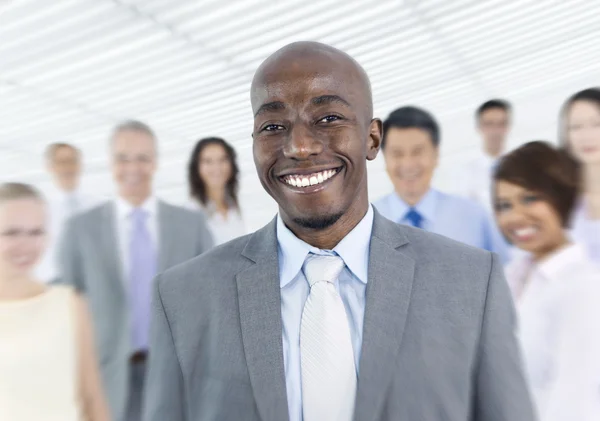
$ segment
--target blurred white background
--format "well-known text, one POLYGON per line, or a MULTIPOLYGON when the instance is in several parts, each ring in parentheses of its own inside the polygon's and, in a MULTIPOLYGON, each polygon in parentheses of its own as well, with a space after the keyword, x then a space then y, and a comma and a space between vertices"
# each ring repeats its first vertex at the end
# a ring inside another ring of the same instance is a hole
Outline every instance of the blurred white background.
MULTIPOLYGON (((193 143, 203 136, 222 136, 236 146, 242 171, 241 204, 250 229, 257 228, 269 220, 277 210, 273 201, 264 193, 255 173, 251 144, 252 116, 249 101, 249 86, 254 70, 264 58, 285 44, 298 40, 319 40, 347 51, 365 67, 373 83, 376 115, 383 118, 396 107, 409 104, 425 107, 434 113, 441 123, 443 158, 435 182, 439 188, 452 188, 454 170, 479 149, 473 114, 479 103, 496 96, 512 101, 515 110, 511 145, 535 139, 556 140, 558 111, 565 98, 576 90, 600 84, 600 1, 506 0, 407 0, 403 1, 295 0, 17 0, 0 2, 0 179, 23 180, 43 187, 47 182, 42 155, 46 144, 62 140, 78 145, 85 155, 84 189, 99 195, 111 195, 113 188, 108 163, 107 138, 112 126, 120 120, 133 118, 148 122, 160 137, 160 172, 156 184, 159 196, 174 203, 183 203, 187 196, 185 168, 193 143)), ((373 199, 391 190, 381 158, 370 165, 370 192, 373 199)))

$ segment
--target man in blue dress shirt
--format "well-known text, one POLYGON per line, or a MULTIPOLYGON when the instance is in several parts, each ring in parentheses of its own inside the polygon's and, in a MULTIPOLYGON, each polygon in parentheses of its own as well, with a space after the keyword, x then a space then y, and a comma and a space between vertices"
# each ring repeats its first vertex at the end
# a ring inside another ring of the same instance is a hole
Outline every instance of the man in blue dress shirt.
POLYGON ((396 190, 373 204, 382 215, 395 222, 409 225, 442 235, 470 245, 498 253, 506 262, 508 246, 483 207, 464 198, 443 193, 432 188, 431 181, 439 159, 440 130, 436 121, 429 113, 419 108, 407 106, 398 109, 391 113, 383 125, 384 137, 382 145, 387 172, 396 190))

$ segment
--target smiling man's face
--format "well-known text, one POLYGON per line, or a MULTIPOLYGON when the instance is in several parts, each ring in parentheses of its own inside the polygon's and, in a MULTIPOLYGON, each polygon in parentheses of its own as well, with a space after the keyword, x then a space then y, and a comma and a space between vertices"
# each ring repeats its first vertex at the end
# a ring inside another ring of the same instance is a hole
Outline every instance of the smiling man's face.
POLYGON ((253 147, 255 164, 263 187, 278 202, 284 223, 303 229, 318 230, 332 226, 347 215, 364 215, 368 205, 366 161, 376 158, 381 137, 381 121, 373 120, 370 89, 364 73, 350 58, 331 48, 312 43, 303 43, 277 53, 265 62, 258 71, 252 84, 252 105, 254 114, 253 147))

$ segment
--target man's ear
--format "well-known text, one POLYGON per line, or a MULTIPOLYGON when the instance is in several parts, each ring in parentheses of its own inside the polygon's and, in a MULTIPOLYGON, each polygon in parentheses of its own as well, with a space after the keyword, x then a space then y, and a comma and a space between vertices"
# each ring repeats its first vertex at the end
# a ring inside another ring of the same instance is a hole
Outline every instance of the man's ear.
POLYGON ((368 160, 374 160, 377 156, 378 153, 381 146, 383 134, 382 123, 380 119, 376 118, 372 119, 369 128, 369 135, 367 143, 367 150, 366 152, 368 160))

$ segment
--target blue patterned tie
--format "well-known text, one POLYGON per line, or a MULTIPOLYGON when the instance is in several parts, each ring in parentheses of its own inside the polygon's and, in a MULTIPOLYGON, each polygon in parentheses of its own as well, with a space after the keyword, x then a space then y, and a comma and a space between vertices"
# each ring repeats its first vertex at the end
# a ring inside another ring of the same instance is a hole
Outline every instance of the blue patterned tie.
POLYGON ((417 228, 422 228, 422 226, 423 218, 421 214, 417 212, 414 208, 412 208, 406 213, 405 217, 411 224, 413 226, 417 228))
POLYGON ((132 211, 130 218, 131 222, 130 253, 130 279, 129 298, 132 321, 132 333, 133 351, 147 350, 148 345, 150 310, 152 294, 152 281, 157 272, 156 253, 147 225, 148 214, 144 210, 137 208, 132 211))

